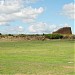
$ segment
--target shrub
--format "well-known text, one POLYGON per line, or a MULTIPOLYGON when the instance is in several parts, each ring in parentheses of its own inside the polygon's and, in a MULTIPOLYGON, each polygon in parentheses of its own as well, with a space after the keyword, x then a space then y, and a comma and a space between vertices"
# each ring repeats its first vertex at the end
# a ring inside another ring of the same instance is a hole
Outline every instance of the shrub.
POLYGON ((20 34, 17 36, 21 37, 25 37, 27 35, 23 34, 20 34))
POLYGON ((45 37, 49 39, 62 39, 63 37, 63 35, 59 34, 45 34, 45 37))
POLYGON ((0 35, 2 35, 1 32, 0 35))
POLYGON ((15 36, 12 34, 8 34, 8 36, 15 36))

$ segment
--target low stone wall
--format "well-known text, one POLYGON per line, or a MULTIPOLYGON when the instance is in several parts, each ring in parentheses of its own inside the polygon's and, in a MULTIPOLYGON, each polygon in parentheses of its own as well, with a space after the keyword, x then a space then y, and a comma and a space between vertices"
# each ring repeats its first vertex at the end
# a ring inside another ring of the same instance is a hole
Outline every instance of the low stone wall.
POLYGON ((13 41, 22 40, 44 40, 45 38, 45 36, 34 36, 36 35, 32 36, 27 35, 25 36, 0 36, 0 40, 11 40, 9 41, 15 40, 13 41))

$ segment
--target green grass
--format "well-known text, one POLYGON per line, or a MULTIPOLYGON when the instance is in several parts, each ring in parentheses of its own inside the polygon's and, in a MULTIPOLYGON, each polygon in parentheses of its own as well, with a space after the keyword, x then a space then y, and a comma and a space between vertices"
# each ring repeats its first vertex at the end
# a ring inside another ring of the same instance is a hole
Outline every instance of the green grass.
POLYGON ((20 74, 33 75, 31 74, 38 75, 75 75, 74 70, 74 43, 75 41, 67 40, 52 40, 48 41, 22 41, 10 42, 4 41, 6 42, 0 42, 0 74, 4 74, 11 75, 20 74))

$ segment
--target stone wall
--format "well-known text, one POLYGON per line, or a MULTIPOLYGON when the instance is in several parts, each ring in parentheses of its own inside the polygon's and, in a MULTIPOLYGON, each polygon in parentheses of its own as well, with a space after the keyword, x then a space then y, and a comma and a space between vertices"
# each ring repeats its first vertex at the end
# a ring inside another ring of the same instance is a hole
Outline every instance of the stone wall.
POLYGON ((59 29, 56 31, 52 33, 55 34, 53 33, 63 34, 72 34, 71 27, 64 27, 59 29))

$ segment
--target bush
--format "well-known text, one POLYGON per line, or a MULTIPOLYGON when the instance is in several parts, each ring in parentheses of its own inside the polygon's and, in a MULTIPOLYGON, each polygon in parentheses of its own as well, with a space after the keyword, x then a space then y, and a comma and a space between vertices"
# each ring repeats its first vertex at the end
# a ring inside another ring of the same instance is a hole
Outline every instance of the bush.
POLYGON ((27 35, 23 34, 20 34, 17 36, 21 37, 25 37, 27 35))
POLYGON ((0 35, 2 35, 1 32, 0 35))
POLYGON ((62 39, 63 37, 63 35, 59 34, 45 34, 45 37, 49 39, 62 39))
POLYGON ((15 36, 13 34, 9 34, 6 36, 15 36))

